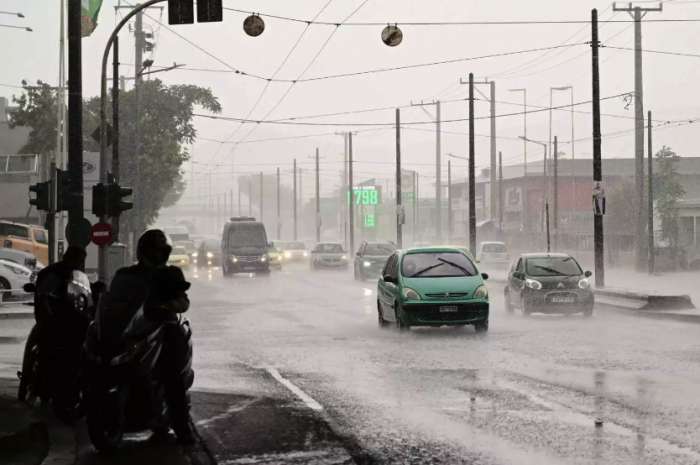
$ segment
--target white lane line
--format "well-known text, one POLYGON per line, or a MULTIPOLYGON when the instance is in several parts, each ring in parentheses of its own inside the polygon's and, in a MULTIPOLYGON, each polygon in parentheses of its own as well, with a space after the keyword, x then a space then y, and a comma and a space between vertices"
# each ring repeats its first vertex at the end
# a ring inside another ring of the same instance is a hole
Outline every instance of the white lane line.
POLYGON ((276 368, 267 366, 266 371, 276 380, 297 396, 301 400, 311 409, 315 411, 323 411, 323 406, 290 381, 282 376, 276 368))

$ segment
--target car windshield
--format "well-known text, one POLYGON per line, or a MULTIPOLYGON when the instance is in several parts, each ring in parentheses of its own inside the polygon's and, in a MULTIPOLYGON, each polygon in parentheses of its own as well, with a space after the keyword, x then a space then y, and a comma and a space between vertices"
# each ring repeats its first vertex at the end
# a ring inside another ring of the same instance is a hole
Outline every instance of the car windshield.
POLYGON ((21 238, 29 238, 29 231, 26 226, 18 225, 7 223, 0 223, 0 235, 13 236, 21 238))
POLYGON ((532 258, 528 258, 526 262, 526 270, 528 275, 541 277, 554 276, 574 276, 581 275, 582 271, 579 265, 573 257, 536 257, 532 258))
POLYGON ((343 249, 341 245, 339 244, 318 244, 314 250, 314 252, 323 253, 342 253, 343 249))
POLYGON ((263 227, 261 224, 239 224, 232 228, 229 234, 229 243, 231 247, 266 247, 266 239, 263 227))
POLYGON ((500 243, 491 243, 487 244, 483 244, 482 251, 488 253, 504 253, 508 252, 504 244, 500 243))
POLYGON ((396 249, 392 244, 367 244, 365 250, 365 255, 370 255, 387 256, 392 254, 396 249))
POLYGON ((284 248, 286 250, 305 250, 306 246, 301 242, 290 242, 286 244, 285 243, 284 248))
POLYGON ((404 256, 402 264, 402 274, 406 277, 446 277, 475 276, 477 272, 476 268, 470 259, 463 254, 458 252, 421 252, 419 253, 411 253, 404 256))

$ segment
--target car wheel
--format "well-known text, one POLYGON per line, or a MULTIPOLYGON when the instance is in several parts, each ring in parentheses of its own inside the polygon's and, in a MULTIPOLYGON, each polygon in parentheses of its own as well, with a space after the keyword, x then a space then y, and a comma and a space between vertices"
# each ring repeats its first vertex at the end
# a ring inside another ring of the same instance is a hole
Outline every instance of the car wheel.
POLYGON ((386 328, 389 324, 389 322, 384 319, 383 316, 380 303, 378 299, 377 301, 377 306, 378 322, 378 326, 381 328, 386 328))
POLYGON ((488 331, 489 327, 489 320, 487 319, 482 321, 475 324, 474 326, 477 333, 484 333, 488 331))
POLYGON ((510 292, 508 288, 507 287, 504 291, 504 295, 505 307, 507 313, 509 314, 513 314, 514 310, 510 297, 510 292))
POLYGON ((406 323, 403 315, 403 311, 402 311, 399 306, 397 302, 395 305, 395 320, 397 329, 402 332, 406 331, 410 329, 410 325, 406 323))
POLYGON ((7 291, 2 291, 11 289, 11 285, 10 284, 6 279, 2 278, 0 278, 0 301, 1 303, 4 299, 5 300, 11 296, 11 292, 7 291))

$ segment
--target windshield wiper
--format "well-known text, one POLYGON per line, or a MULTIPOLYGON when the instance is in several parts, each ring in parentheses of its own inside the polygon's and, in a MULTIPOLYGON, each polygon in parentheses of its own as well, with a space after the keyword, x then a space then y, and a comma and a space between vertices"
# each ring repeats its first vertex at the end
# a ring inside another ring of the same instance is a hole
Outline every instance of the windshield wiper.
POLYGON ((548 267, 544 266, 535 265, 536 268, 543 270, 555 275, 564 276, 568 276, 568 275, 563 273, 560 271, 553 268, 548 267))
POLYGON ((425 268, 409 276, 410 277, 417 277, 424 273, 425 273, 431 270, 444 265, 446 263, 438 263, 425 268))
POLYGON ((457 264, 451 261, 447 260, 443 258, 438 258, 438 260, 449 265, 457 268, 461 270, 467 276, 472 276, 473 274, 468 270, 460 265, 457 264))

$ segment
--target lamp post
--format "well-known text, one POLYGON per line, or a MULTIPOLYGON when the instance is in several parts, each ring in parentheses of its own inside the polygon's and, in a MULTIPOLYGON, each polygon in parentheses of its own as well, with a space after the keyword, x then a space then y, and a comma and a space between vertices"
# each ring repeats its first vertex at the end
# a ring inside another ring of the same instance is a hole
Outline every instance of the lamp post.
POLYGON ((574 216, 576 208, 576 180, 575 157, 575 124, 574 101, 574 91, 573 86, 569 85, 568 86, 550 87, 550 123, 549 127, 550 149, 551 154, 552 132, 552 91, 570 91, 571 104, 570 111, 571 137, 571 153, 572 163, 571 161, 572 190, 571 199, 572 203, 570 211, 570 227, 573 227, 574 216))
POLYGON ((542 146, 544 150, 543 171, 543 200, 544 220, 546 228, 547 246, 547 251, 550 252, 550 246, 549 215, 549 199, 547 185, 548 187, 547 178, 546 162, 547 158, 547 143, 539 141, 526 138, 527 137, 519 137, 525 141, 523 142, 536 144, 542 146))
POLYGON ((523 230, 528 230, 528 224, 526 215, 527 197, 527 191, 528 187, 527 182, 528 170, 527 163, 527 88, 515 88, 513 89, 509 89, 510 92, 521 92, 523 95, 523 145, 524 167, 523 177, 522 200, 521 221, 523 230))

